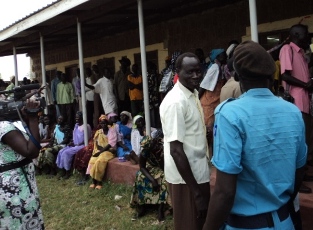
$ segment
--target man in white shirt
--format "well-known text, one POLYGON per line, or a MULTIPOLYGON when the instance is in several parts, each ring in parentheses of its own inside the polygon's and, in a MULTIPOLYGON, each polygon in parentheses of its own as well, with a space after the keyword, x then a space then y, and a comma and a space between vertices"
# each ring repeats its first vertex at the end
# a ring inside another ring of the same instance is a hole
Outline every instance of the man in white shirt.
POLYGON ((209 182, 210 178, 208 159, 207 160, 208 150, 206 136, 206 129, 201 105, 198 96, 197 87, 201 78, 201 70, 198 57, 192 53, 184 53, 177 58, 176 65, 177 72, 179 76, 179 81, 165 97, 160 107, 160 113, 164 136, 164 159, 165 163, 164 170, 166 179, 168 183, 173 209, 174 221, 174 225, 175 229, 201 229, 204 223, 210 196, 210 186, 209 182))
POLYGON ((76 70, 76 76, 72 79, 72 83, 75 95, 76 102, 75 105, 75 115, 77 111, 82 111, 81 93, 80 82, 80 70, 78 67, 76 70))
MULTIPOLYGON (((85 87, 86 99, 87 117, 87 123, 91 126, 92 130, 94 126, 93 122, 94 106, 94 94, 93 90, 87 87, 85 87)), ((90 67, 86 68, 86 74, 85 78, 86 82, 88 85, 92 85, 95 84, 95 79, 91 69, 90 67)))
POLYGON ((102 103, 104 111, 106 115, 113 112, 113 113, 117 113, 117 108, 116 99, 113 92, 113 86, 109 76, 110 76, 108 69, 104 69, 104 76, 97 81, 94 85, 89 85, 86 81, 85 86, 91 89, 96 93, 100 94, 100 96, 102 103))

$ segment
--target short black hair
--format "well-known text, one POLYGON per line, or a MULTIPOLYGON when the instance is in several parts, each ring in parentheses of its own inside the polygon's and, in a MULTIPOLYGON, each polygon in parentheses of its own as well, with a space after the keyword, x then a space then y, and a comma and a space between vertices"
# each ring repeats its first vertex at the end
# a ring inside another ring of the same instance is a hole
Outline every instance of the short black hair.
POLYGON ((176 61, 175 66, 176 70, 180 70, 182 65, 183 59, 186 57, 195 58, 200 62, 199 58, 194 53, 190 52, 185 52, 187 53, 184 53, 178 56, 177 60, 176 61))
POLYGON ((294 35, 295 30, 298 29, 303 29, 308 32, 308 26, 306 25, 300 24, 296 24, 294 25, 290 28, 289 33, 290 35, 294 35))
POLYGON ((240 44, 237 40, 233 39, 235 40, 232 40, 228 42, 228 46, 233 45, 231 44, 239 45, 240 44))

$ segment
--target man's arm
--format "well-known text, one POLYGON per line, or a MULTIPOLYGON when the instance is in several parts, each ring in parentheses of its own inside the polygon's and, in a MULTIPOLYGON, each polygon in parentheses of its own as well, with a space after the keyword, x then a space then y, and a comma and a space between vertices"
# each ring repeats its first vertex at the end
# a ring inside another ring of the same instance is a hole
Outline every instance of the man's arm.
POLYGON ((297 169, 295 173, 295 178, 294 191, 291 197, 292 202, 295 198, 299 190, 303 180, 303 178, 305 174, 305 166, 302 167, 297 169))
POLYGON ((85 82, 85 86, 90 89, 93 90, 95 89, 95 87, 91 85, 90 85, 85 82))
POLYGON ((172 141, 174 142, 170 142, 170 151, 171 155, 173 158, 175 163, 178 170, 178 171, 186 183, 194 197, 196 205, 198 212, 198 218, 205 218, 206 213, 207 209, 208 208, 206 204, 208 203, 209 195, 210 194, 202 194, 202 193, 198 184, 193 174, 187 157, 184 151, 183 147, 183 143, 182 143, 178 141, 172 141))
POLYGON ((290 71, 286 70, 282 75, 282 80, 286 81, 289 85, 292 85, 300 87, 306 89, 312 88, 312 80, 311 80, 308 82, 307 83, 300 80, 292 76, 290 71))
POLYGON ((206 221, 204 225, 203 230, 219 230, 225 221, 228 216, 233 205, 234 200, 236 192, 237 174, 228 174, 217 170, 215 187, 212 196, 211 196, 207 214, 206 221))

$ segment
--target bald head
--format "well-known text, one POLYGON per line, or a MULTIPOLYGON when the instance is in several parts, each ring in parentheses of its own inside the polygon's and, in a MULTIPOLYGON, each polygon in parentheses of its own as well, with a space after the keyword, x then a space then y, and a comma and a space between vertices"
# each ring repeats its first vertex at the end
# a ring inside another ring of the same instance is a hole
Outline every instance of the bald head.
POLYGON ((297 45, 301 48, 306 49, 308 48, 310 43, 308 33, 308 27, 305 25, 299 24, 297 24, 293 26, 290 28, 289 34, 290 36, 290 41, 291 41, 297 45))

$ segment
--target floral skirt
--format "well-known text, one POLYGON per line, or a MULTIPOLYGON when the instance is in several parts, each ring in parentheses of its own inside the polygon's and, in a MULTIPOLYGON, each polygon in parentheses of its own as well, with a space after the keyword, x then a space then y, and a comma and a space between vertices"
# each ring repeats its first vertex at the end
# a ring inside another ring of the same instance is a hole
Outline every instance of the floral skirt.
POLYGON ((160 191, 158 192, 153 191, 153 187, 151 181, 147 178, 144 175, 141 171, 137 172, 130 203, 131 207, 136 207, 137 205, 150 204, 155 204, 168 203, 168 189, 163 170, 157 167, 153 167, 147 164, 147 168, 151 175, 157 180, 159 185, 160 185, 160 191))

